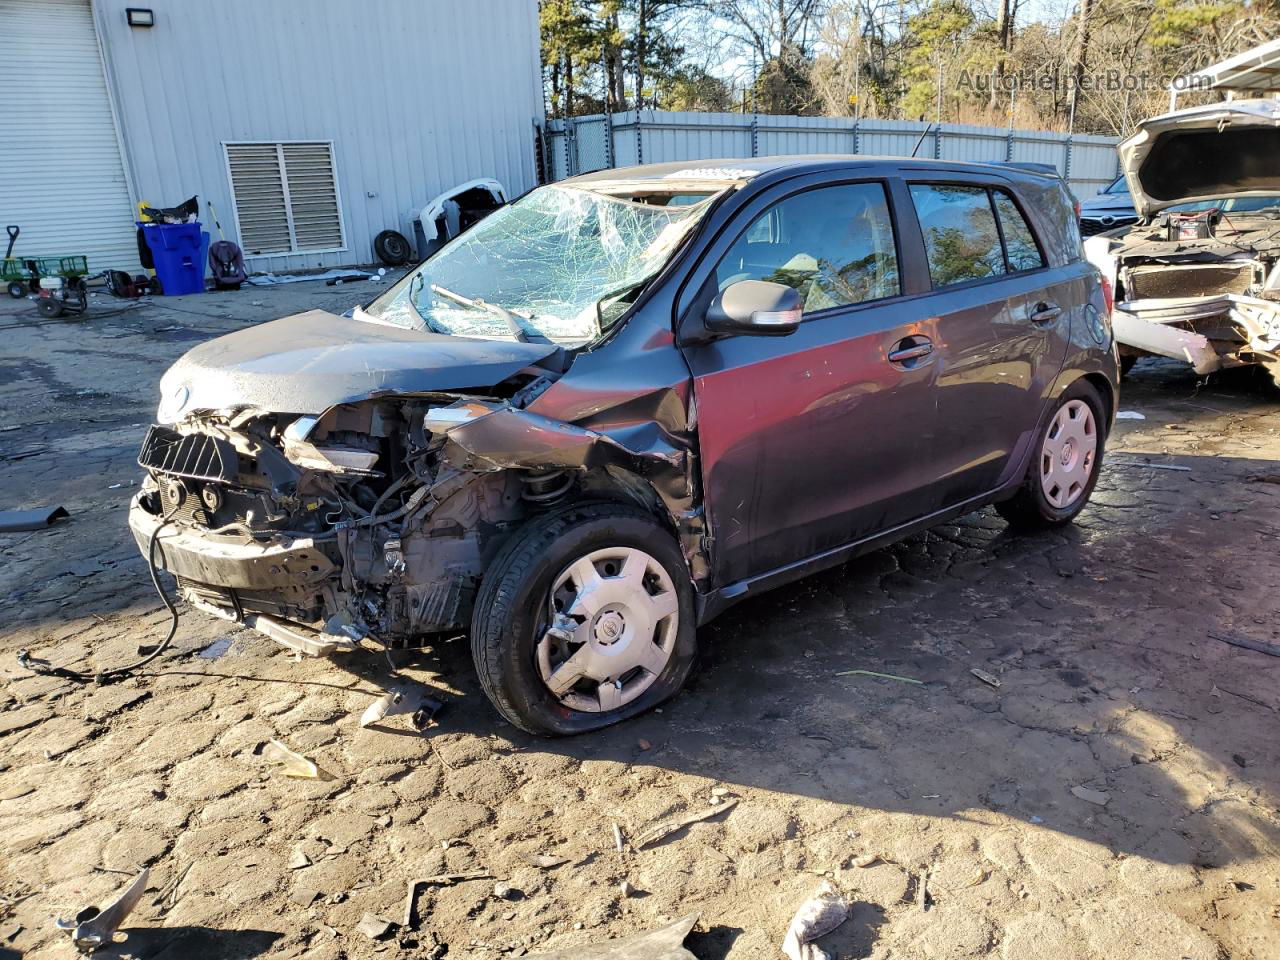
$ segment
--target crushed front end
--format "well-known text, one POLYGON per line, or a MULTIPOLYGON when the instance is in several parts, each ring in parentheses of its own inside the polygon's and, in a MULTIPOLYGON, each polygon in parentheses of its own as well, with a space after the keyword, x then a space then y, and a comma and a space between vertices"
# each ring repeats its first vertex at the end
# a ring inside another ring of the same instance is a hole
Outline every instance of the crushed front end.
POLYGON ((1133 229, 1126 234, 1091 237, 1085 241, 1086 254, 1109 278, 1115 292, 1113 327, 1122 352, 1136 355, 1150 353, 1187 361, 1198 374, 1256 362, 1280 376, 1280 251, 1275 220, 1239 215, 1221 218, 1202 215, 1195 217, 1167 216, 1163 222, 1133 229), (1179 219, 1196 229, 1205 235, 1178 236, 1179 219))
POLYGON ((138 458, 148 475, 130 513, 130 527, 142 552, 176 577, 182 597, 193 606, 255 628, 304 653, 321 655, 352 647, 367 637, 394 646, 465 625, 483 566, 504 532, 539 492, 555 491, 557 479, 508 471, 483 474, 455 469, 440 457, 445 440, 426 431, 423 417, 431 407, 455 402, 456 397, 378 400, 334 407, 320 417, 279 415, 250 410, 231 416, 208 415, 149 429, 138 458))

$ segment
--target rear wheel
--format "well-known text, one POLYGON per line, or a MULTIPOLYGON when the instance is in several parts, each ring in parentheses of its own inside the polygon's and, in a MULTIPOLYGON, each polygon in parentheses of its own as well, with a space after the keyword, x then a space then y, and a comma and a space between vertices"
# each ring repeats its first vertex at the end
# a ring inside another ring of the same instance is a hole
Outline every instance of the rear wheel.
POLYGON ((50 318, 55 318, 61 315, 63 311, 63 307, 61 302, 51 297, 40 297, 37 301, 37 306, 40 313, 44 316, 50 318))
POLYGON ((997 511, 1014 527, 1028 529, 1056 527, 1070 522, 1084 509, 1095 486, 1104 450, 1106 421, 1103 402, 1096 389, 1082 379, 1073 384, 1061 397, 1038 438, 1036 455, 1031 458, 1022 486, 1012 498, 996 504, 997 511))
POLYGON ((674 538, 648 514, 631 506, 600 503, 576 506, 534 518, 505 545, 486 573, 476 601, 471 633, 472 653, 485 693, 507 720, 525 731, 545 735, 573 734, 598 729, 648 710, 678 692, 692 669, 696 650, 693 597, 685 563, 674 538))
POLYGON ((7 290, 10 296, 15 299, 20 299, 26 296, 27 292, 27 285, 19 281, 12 281, 7 284, 7 290))

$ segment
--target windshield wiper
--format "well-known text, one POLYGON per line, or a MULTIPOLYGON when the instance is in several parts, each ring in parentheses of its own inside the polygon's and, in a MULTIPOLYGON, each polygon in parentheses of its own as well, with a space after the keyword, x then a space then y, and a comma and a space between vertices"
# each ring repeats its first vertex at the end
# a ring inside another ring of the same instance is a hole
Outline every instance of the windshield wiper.
POLYGON ((517 314, 499 305, 490 303, 478 298, 468 298, 435 284, 431 284, 429 288, 432 292, 464 306, 484 310, 504 320, 509 331, 517 341, 528 342, 526 331, 517 318, 517 314))

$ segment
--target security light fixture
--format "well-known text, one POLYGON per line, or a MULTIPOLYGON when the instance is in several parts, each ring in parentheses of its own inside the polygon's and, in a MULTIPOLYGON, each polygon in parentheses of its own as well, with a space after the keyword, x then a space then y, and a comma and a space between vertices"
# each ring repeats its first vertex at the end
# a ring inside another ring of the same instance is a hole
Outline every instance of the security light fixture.
POLYGON ((127 21, 130 26, 135 27, 142 27, 149 28, 155 26, 155 18, 153 9, 143 8, 126 8, 127 21))

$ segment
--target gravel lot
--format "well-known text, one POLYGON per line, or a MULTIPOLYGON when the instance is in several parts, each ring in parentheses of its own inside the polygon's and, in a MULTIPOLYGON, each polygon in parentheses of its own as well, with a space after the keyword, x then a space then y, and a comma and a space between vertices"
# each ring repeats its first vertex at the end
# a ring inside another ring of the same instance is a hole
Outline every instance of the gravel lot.
POLYGON ((133 461, 165 366, 199 340, 304 308, 343 309, 366 291, 310 284, 128 305, 101 295, 84 322, 40 322, 28 304, 0 304, 0 507, 64 504, 73 518, 46 531, 0 536, 0 959, 73 956, 53 918, 108 899, 144 864, 152 867, 148 893, 126 926, 128 940, 98 955, 177 958, 436 956, 495 959, 623 936, 696 912, 689 948, 702 960, 773 958, 794 909, 827 875, 857 903, 851 920, 822 942, 837 957, 1275 960, 1280 946, 1280 659, 1225 644, 1216 635, 1280 643, 1280 395, 1246 375, 1200 383, 1177 365, 1143 361, 1128 382, 1120 408, 1146 417, 1119 422, 1093 504, 1074 528, 1046 536, 1014 538, 990 509, 736 608, 701 632, 703 667, 690 688, 662 710, 597 736, 539 741, 501 724, 482 696, 463 641, 394 657, 403 674, 432 685, 448 703, 437 726, 419 735, 403 715, 362 730, 357 718, 392 678, 381 654, 302 662, 259 636, 194 611, 183 614, 175 652, 123 684, 85 687, 20 671, 13 656, 22 647, 54 661, 113 665, 162 636, 168 622, 125 527, 126 506, 141 473, 133 461), (373 942, 355 928, 366 912, 399 921, 410 878, 483 870, 494 877, 425 890, 418 898, 419 928, 373 942), (717 787, 738 805, 647 850, 614 850, 613 824, 631 838, 656 819, 706 807, 717 787), (287 780, 254 750, 277 737, 333 774, 328 781, 287 780), (554 870, 529 865, 531 853, 569 858, 554 870), (922 685, 841 672, 861 669, 922 680, 922 685), (511 901, 494 895, 498 880, 524 894, 511 901), (1000 678, 996 689, 969 673, 975 666, 1000 678))

